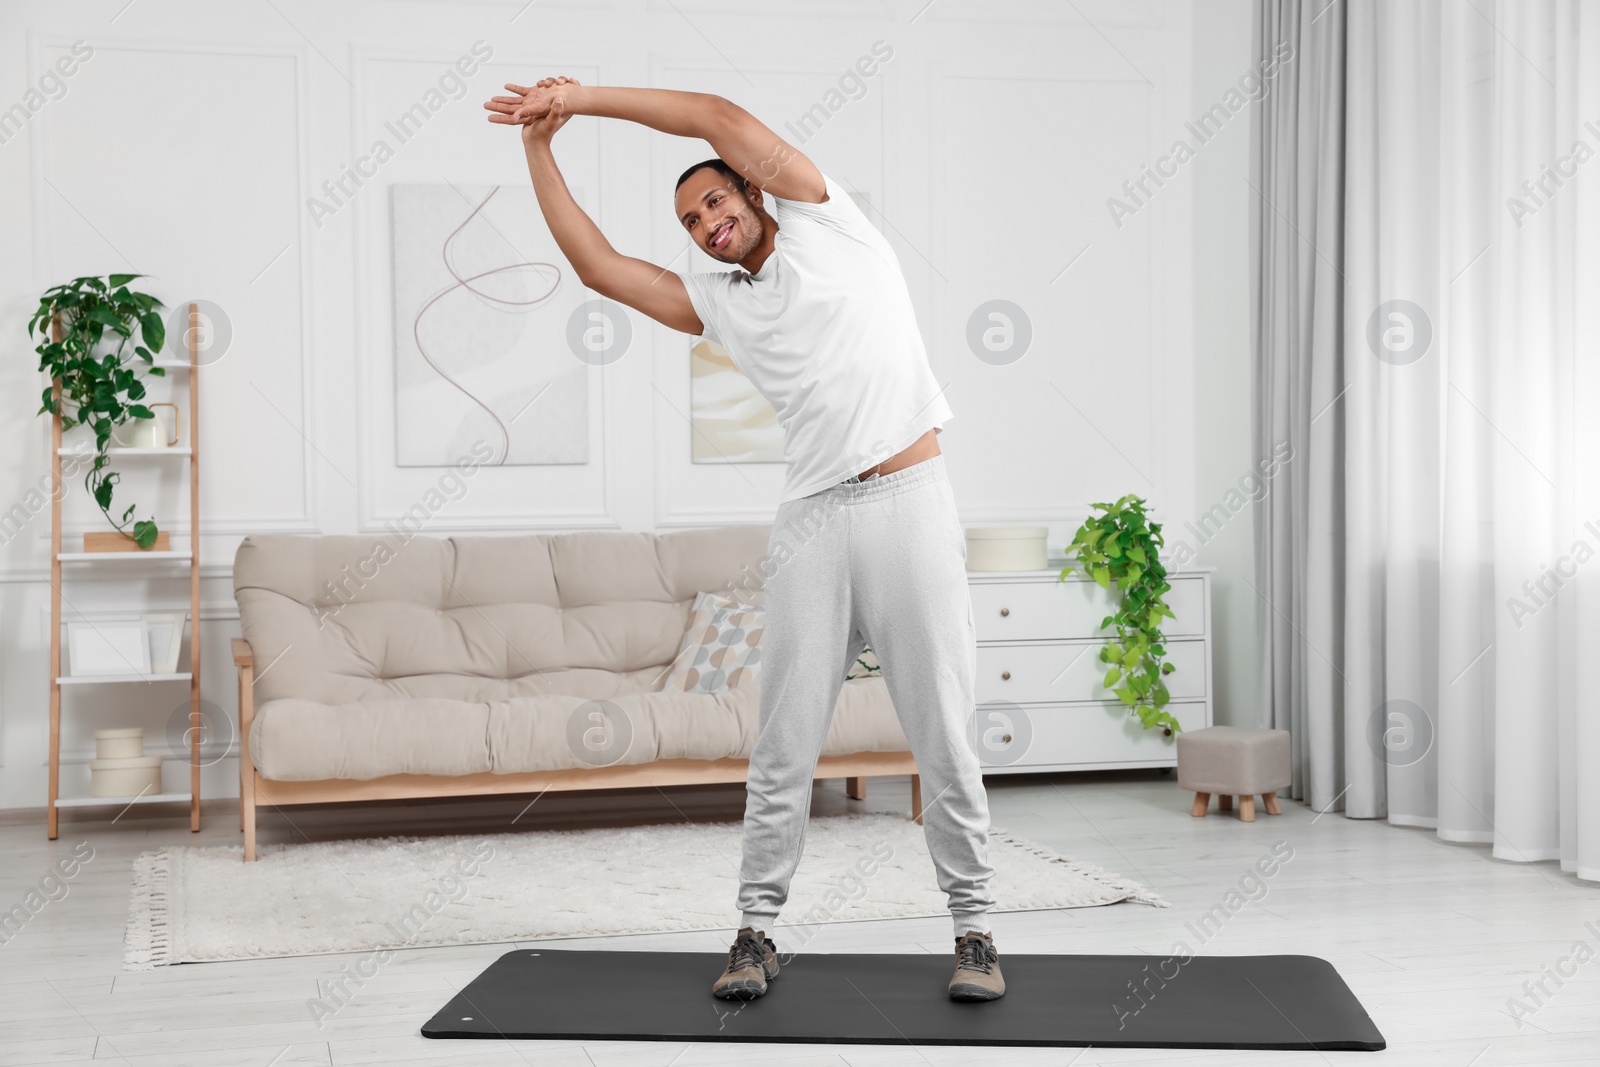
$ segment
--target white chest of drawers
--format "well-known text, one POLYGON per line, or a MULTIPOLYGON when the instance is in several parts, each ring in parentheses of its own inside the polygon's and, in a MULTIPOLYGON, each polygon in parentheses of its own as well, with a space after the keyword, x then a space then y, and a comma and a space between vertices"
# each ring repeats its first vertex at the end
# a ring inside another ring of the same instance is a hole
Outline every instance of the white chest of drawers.
MULTIPOLYGON (((968 572, 977 644, 975 740, 985 774, 1176 766, 1176 740, 1157 728, 1146 730, 1135 715, 1101 684, 1107 669, 1098 656, 1110 632, 1100 630, 1100 622, 1115 611, 1115 596, 1076 574, 1059 579, 1064 560, 1045 571, 968 572)), ((1166 708, 1187 731, 1212 726, 1210 570, 1193 570, 1168 576, 1172 589, 1164 598, 1176 617, 1163 626, 1168 661, 1177 669, 1165 679, 1172 698, 1166 708)))

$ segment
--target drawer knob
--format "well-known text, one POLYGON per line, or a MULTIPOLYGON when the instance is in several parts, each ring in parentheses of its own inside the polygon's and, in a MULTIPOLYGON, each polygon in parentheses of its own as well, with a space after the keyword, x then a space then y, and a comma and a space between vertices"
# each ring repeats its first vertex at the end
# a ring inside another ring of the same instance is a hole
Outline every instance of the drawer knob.
POLYGON ((1012 735, 1008 733, 1003 735, 1003 741, 1008 744, 1012 741, 1012 735))
POLYGON ((1011 676, 1009 671, 1003 671, 1001 675, 1002 680, 1009 680, 1011 676))
POLYGON ((1000 610, 1000 615, 1004 617, 1009 615, 1009 608, 1002 607, 1000 610))

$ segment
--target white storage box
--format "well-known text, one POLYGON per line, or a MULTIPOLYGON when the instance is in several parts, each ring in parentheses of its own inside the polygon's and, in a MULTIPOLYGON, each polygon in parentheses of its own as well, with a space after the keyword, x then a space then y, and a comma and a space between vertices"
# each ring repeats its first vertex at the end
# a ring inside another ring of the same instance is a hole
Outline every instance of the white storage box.
POLYGON ((970 571, 1034 571, 1046 569, 1048 526, 1010 526, 1006 527, 973 527, 966 530, 968 554, 966 567, 970 571))
POLYGON ((143 735, 143 727, 101 729, 94 731, 97 758, 103 760, 139 757, 143 755, 142 741, 143 735))
POLYGON ((128 797, 161 793, 161 757, 152 755, 115 759, 97 759, 90 761, 91 777, 91 797, 128 797))

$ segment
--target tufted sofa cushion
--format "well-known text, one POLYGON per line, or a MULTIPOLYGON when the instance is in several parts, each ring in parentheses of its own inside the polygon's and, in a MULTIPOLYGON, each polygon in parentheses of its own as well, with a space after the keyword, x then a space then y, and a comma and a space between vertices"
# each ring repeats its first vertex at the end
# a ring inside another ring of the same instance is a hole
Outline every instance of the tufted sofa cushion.
MULTIPOLYGON (((704 694, 663 692, 660 688, 680 647, 691 606, 701 590, 736 591, 746 602, 763 603, 762 566, 772 527, 753 525, 656 533, 604 531, 442 539, 423 536, 251 536, 239 545, 233 574, 242 630, 254 653, 256 711, 249 739, 257 771, 270 780, 370 779, 395 774, 455 775, 553 770, 597 765, 573 743, 573 724, 598 705, 619 719, 626 746, 606 753, 606 763, 645 763, 660 759, 747 758, 758 731, 759 688, 704 694)), ((845 682, 823 754, 904 750, 908 747, 881 677, 845 682)))

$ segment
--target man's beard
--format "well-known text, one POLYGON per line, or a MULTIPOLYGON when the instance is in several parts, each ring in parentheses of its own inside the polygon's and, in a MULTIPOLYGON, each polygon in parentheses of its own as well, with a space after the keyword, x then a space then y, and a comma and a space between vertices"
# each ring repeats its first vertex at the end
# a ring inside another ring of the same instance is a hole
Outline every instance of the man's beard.
POLYGON ((732 244, 722 249, 707 248, 707 251, 715 258, 727 263, 738 264, 752 253, 760 242, 762 235, 762 226, 760 218, 748 203, 733 216, 738 225, 736 229, 738 244, 732 244))

